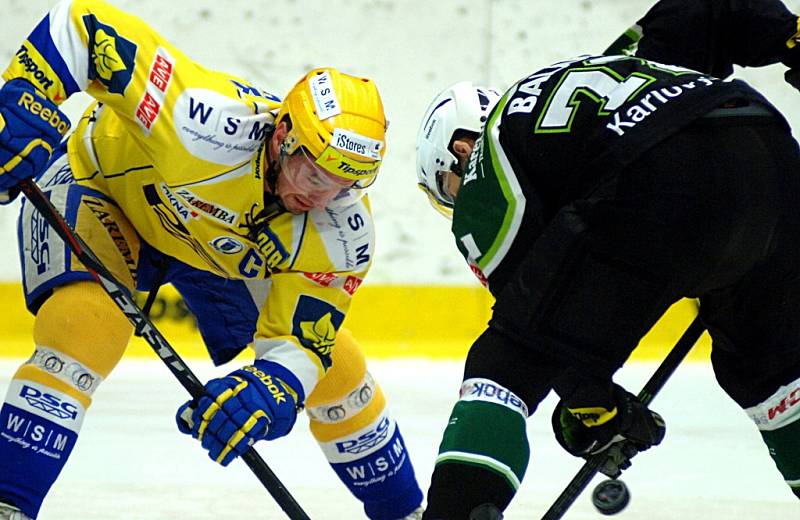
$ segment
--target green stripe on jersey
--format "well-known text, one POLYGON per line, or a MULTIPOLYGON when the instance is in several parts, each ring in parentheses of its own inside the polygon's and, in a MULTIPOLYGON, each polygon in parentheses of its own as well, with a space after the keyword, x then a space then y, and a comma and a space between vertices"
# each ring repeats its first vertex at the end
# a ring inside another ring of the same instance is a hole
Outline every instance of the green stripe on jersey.
POLYGON ((453 219, 453 232, 460 250, 470 263, 478 266, 487 277, 496 269, 507 253, 521 225, 525 207, 525 196, 508 159, 499 141, 500 119, 510 96, 508 92, 497 105, 484 129, 484 133, 476 143, 476 148, 465 173, 456 203, 453 219))
POLYGON ((478 265, 487 277, 491 274, 508 251, 520 227, 525 206, 525 197, 514 172, 499 141, 499 120, 508 99, 505 99, 502 107, 495 111, 486 128, 490 132, 486 140, 488 147, 489 156, 498 182, 508 205, 503 223, 495 240, 491 247, 481 259, 478 265))
POLYGON ((478 401, 459 401, 454 408, 440 446, 436 464, 457 463, 481 467, 498 474, 507 480, 512 489, 517 490, 527 468, 530 453, 525 426, 525 421, 520 414, 502 405, 478 401))

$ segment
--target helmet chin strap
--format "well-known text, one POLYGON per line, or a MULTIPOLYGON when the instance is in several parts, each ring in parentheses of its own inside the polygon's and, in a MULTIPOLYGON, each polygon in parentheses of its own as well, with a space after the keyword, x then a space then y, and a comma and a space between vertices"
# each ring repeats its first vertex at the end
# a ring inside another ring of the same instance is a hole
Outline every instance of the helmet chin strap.
MULTIPOLYGON (((267 136, 267 143, 265 147, 265 151, 267 167, 267 171, 265 173, 266 186, 269 192, 279 203, 282 208, 283 206, 277 193, 277 183, 280 172, 280 161, 272 157, 270 152, 269 141, 272 137, 272 134, 267 136)), ((285 149, 285 144, 281 142, 280 149, 280 153, 283 154, 285 149)))
POLYGON ((271 195, 277 197, 277 182, 280 171, 280 166, 278 161, 269 158, 268 163, 268 170, 266 174, 266 180, 267 186, 271 195))
POLYGON ((451 167, 450 171, 455 175, 460 178, 463 177, 463 168, 462 170, 459 160, 455 161, 451 167))
POLYGON ((239 223, 238 227, 242 228, 237 234, 257 243, 259 234, 268 226, 270 221, 287 211, 280 198, 277 194, 277 180, 280 169, 279 161, 274 161, 270 156, 268 142, 270 135, 262 146, 264 146, 264 158, 267 165, 264 172, 265 179, 264 200, 264 207, 257 210, 258 203, 254 203, 250 211, 244 214, 244 222, 239 223))

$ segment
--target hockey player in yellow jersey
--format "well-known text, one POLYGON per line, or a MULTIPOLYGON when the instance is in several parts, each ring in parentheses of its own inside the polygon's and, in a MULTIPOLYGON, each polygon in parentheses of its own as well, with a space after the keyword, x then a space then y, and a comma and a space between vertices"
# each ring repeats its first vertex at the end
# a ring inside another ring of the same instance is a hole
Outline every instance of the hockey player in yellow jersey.
MULTIPOLYGON (((315 69, 300 79, 283 100, 240 78, 201 67, 135 17, 97 0, 64 0, 57 4, 17 49, 0 90, 0 199, 7 203, 18 194, 17 182, 33 177, 107 268, 130 289, 149 290, 163 281, 174 284, 196 316, 204 342, 215 364, 228 362, 249 345, 256 355, 253 363, 207 383, 205 396, 180 406, 176 418, 180 431, 198 439, 211 458, 225 466, 258 441, 278 438, 290 432, 299 410, 307 409, 312 432, 337 475, 362 504, 369 519, 418 518, 422 498, 402 436, 356 342, 341 326, 351 299, 369 269, 373 255, 374 233, 366 189, 375 179, 385 152, 386 119, 375 83, 328 68, 315 69), (70 124, 57 105, 81 90, 96 100, 68 133, 70 124)), ((0 518, 36 518, 45 497, 69 457, 95 390, 121 359, 133 328, 67 247, 48 227, 32 206, 23 202, 19 224, 20 254, 27 307, 35 314, 34 353, 13 376, 0 415, 0 518)))

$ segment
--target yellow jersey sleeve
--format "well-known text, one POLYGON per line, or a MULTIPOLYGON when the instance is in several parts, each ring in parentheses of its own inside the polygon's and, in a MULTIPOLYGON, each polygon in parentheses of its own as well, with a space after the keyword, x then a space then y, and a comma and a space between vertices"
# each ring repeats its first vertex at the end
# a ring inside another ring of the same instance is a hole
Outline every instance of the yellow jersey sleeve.
POLYGON ((272 112, 281 106, 279 98, 234 76, 205 68, 188 57, 143 21, 100 0, 62 0, 43 19, 20 46, 3 76, 6 81, 16 78, 26 78, 55 103, 60 103, 75 92, 84 91, 102 104, 102 110, 84 118, 74 131, 83 139, 91 139, 94 150, 85 153, 76 178, 97 174, 118 175, 131 169, 154 168, 167 184, 180 184, 208 179, 250 161, 272 126, 272 112), (102 154, 105 146, 113 148, 114 153, 102 154))
POLYGON ((352 297, 363 281, 371 265, 374 252, 374 229, 367 198, 341 211, 312 211, 307 214, 307 226, 302 238, 302 244, 286 271, 273 274, 268 281, 269 287, 262 305, 256 329, 254 347, 259 358, 277 362, 290 369, 303 384, 305 395, 309 395, 331 364, 331 355, 336 335, 342 324, 349 309, 352 297))
MULTIPOLYGON (((138 18, 123 12, 104 2, 95 0, 61 0, 43 19, 20 47, 10 65, 3 74, 4 79, 24 78, 30 81, 53 101, 59 103, 77 91, 86 91, 97 99, 114 107, 122 113, 132 113, 142 89, 135 88, 144 84, 149 62, 155 58, 154 50, 160 47, 176 52, 169 44, 138 18)), ((163 62, 156 70, 156 80, 163 88, 171 72, 163 62)))

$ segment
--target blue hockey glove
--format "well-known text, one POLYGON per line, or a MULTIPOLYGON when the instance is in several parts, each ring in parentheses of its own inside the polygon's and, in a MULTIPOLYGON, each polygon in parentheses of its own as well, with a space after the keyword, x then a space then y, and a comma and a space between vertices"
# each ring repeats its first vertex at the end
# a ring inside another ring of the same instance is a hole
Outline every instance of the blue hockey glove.
POLYGON ((10 189, 22 180, 32 178, 44 168, 52 153, 70 128, 70 122, 55 104, 42 95, 25 79, 15 79, 5 84, 0 90, 0 191, 4 192, 4 198, 10 198, 10 189))
POLYGON ((178 410, 176 417, 179 430, 201 441, 202 447, 208 451, 211 459, 224 466, 243 454, 257 441, 276 439, 289 433, 295 422, 298 410, 304 401, 301 384, 289 370, 274 362, 256 360, 254 364, 235 371, 225 377, 211 380, 205 386, 206 393, 199 400, 186 402, 178 410))
POLYGON ((15 186, 5 190, 0 190, 0 205, 5 205, 13 201, 18 196, 21 191, 19 187, 15 186))
POLYGON ((608 459, 599 471, 613 478, 618 477, 624 469, 630 466, 630 459, 639 452, 658 444, 663 440, 665 433, 665 423, 659 414, 650 410, 635 396, 614 383, 608 396, 598 396, 596 402, 579 395, 568 400, 569 404, 562 400, 557 404, 552 417, 552 424, 557 441, 567 451, 573 455, 585 458, 603 452, 608 453, 608 459))

